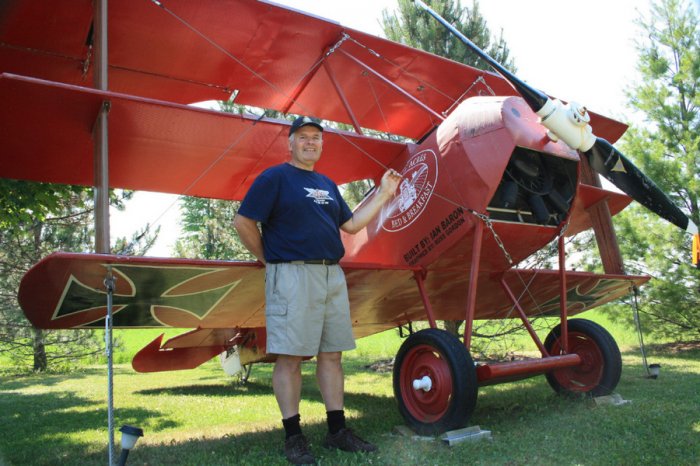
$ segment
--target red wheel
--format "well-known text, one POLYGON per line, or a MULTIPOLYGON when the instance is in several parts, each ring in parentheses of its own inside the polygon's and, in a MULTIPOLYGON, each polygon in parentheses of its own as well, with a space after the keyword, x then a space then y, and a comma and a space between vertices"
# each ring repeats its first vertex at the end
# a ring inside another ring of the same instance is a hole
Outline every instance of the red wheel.
POLYGON ((426 422, 433 422, 440 419, 448 409, 452 390, 452 375, 449 367, 443 356, 428 345, 420 345, 409 349, 402 364, 402 369, 400 373, 401 389, 407 409, 413 417, 422 419, 426 422), (421 389, 415 390, 412 383, 416 380, 423 380, 424 377, 428 377, 433 389, 428 390, 421 389))
MULTIPOLYGON (((602 327, 594 322, 583 319, 568 320, 569 340, 569 353, 580 355, 582 361, 580 365, 561 369, 551 372, 546 375, 548 382, 558 393, 574 395, 583 394, 594 396, 608 395, 613 391, 620 379, 622 363, 619 349, 612 336, 602 327)), ((548 336, 545 342, 545 347, 551 355, 563 354, 560 340, 561 326, 557 326, 548 336)))
POLYGON ((478 387, 474 365, 468 351, 456 337, 444 331, 436 329, 427 329, 410 336, 399 349, 394 366, 394 392, 399 404, 399 409, 406 422, 412 429, 421 434, 433 434, 465 426, 475 406, 478 387))

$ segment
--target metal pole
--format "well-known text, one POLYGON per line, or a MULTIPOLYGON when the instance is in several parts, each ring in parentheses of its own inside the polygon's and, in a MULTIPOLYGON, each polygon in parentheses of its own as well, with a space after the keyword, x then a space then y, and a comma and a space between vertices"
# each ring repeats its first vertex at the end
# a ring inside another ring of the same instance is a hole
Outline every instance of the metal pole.
POLYGON ((644 366, 647 376, 651 375, 646 355, 645 346, 643 339, 643 335, 641 325, 638 308, 638 299, 639 291, 637 286, 633 285, 632 289, 633 295, 633 311, 635 326, 637 331, 641 354, 644 366))
POLYGON ((108 368, 108 420, 109 444, 108 448, 109 466, 114 466, 114 426, 113 403, 113 343, 112 326, 113 304, 113 296, 115 285, 115 280, 110 267, 108 270, 108 274, 104 281, 104 284, 107 291, 107 316, 105 322, 105 334, 106 352, 108 368))
POLYGON ((560 329, 560 345, 563 352, 568 354, 569 350, 568 325, 567 281, 566 276, 566 264, 565 241, 563 231, 558 238, 559 273, 560 284, 560 318, 561 322, 560 329))
POLYGON ((96 252, 106 254, 110 252, 109 196, 108 165, 108 115, 110 107, 110 101, 104 101, 99 111, 95 127, 94 136, 94 194, 95 216, 95 248, 96 252))
MULTIPOLYGON (((94 181, 95 227, 95 252, 106 254, 110 252, 109 197, 109 179, 108 168, 109 164, 108 149, 108 115, 110 107, 110 101, 105 101, 99 111, 94 131, 94 181)), ((105 286, 107 290, 107 314, 105 322, 105 339, 108 370, 108 392, 107 396, 108 424, 108 456, 109 466, 114 466, 113 373, 113 349, 112 326, 112 302, 114 287, 114 279, 110 269, 105 280, 105 286)), ((95 5, 95 14, 93 21, 96 39, 95 43, 96 67, 94 72, 95 76, 95 87, 100 90, 108 91, 108 0, 96 0, 95 5)))
MULTIPOLYGON (((109 199, 108 152, 108 122, 109 102, 104 102, 99 112, 94 131, 94 181, 95 187, 94 192, 95 214, 95 248, 97 253, 110 253, 109 199)), ((108 91, 108 71, 107 0, 98 0, 96 4, 94 23, 96 41, 95 46, 96 51, 95 86, 98 90, 108 91)))

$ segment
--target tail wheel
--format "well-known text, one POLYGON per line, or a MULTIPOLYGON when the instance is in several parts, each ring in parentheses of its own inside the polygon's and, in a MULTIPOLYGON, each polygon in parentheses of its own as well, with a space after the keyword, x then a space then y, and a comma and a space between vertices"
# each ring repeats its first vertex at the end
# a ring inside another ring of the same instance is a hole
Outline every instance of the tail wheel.
MULTIPOLYGON (((580 365, 556 370, 546 374, 547 381, 555 391, 562 394, 571 395, 585 394, 592 396, 600 396, 612 393, 619 381, 621 375, 622 363, 619 349, 613 337, 601 326, 591 321, 583 319, 568 320, 568 341, 570 354, 578 354, 582 361, 580 365)), ((552 330, 545 340, 545 347, 550 355, 556 355, 563 354, 560 338, 561 332, 561 324, 552 330)))
POLYGON ((435 434, 465 426, 475 407, 478 388, 475 366, 467 350, 458 338, 442 330, 430 328, 420 331, 408 337, 397 353, 393 373, 393 385, 400 412, 408 426, 418 433, 424 435, 435 434))

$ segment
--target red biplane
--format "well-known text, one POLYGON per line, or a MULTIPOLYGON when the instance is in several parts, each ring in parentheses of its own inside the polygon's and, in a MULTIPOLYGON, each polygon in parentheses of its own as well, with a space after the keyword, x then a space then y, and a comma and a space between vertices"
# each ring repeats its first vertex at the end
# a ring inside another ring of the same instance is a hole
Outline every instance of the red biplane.
MULTIPOLYGON (((635 199, 690 232, 695 225, 609 144, 621 137, 627 126, 573 105, 566 106, 529 87, 492 63, 499 74, 476 69, 265 1, 122 0, 109 4, 108 21, 108 86, 94 87, 98 31, 92 0, 61 1, 9 0, 0 5, 0 177, 93 186, 95 140, 108 147, 108 187, 240 200, 261 170, 287 159, 288 121, 247 115, 228 114, 191 107, 189 103, 215 99, 342 123, 353 130, 326 129, 323 155, 316 168, 339 183, 378 178, 389 166, 404 175, 398 194, 362 233, 343 237, 347 253, 341 263, 347 275, 356 338, 427 319, 431 328, 410 334, 395 359, 394 390, 405 421, 418 432, 438 432, 465 425, 475 406, 478 387, 544 373, 555 391, 597 395, 611 393, 620 378, 621 357, 613 338, 596 323, 569 317, 618 298, 648 277, 625 275, 617 258, 610 218, 626 206, 632 198, 601 187, 596 172, 605 175, 635 199), (474 320, 520 318, 543 357, 524 361, 475 364, 469 353, 474 320), (604 275, 566 270, 564 237, 594 227, 607 269, 604 275), (559 244, 559 270, 522 268, 517 265, 554 240, 559 244), (530 324, 532 316, 560 315, 561 321, 542 342, 530 324), (465 320, 464 342, 435 327, 438 319, 465 320), (108 138, 95 136, 97 126, 107 129, 108 138), (386 139, 376 137, 377 131, 403 137, 386 139)), ((113 301, 113 326, 121 328, 177 327, 191 330, 164 343, 158 338, 134 356, 133 367, 138 371, 161 371, 193 368, 223 352, 235 350, 243 364, 272 360, 265 352, 264 271, 259 263, 116 256, 105 254, 54 253, 26 273, 18 297, 28 319, 39 328, 95 328, 105 326, 107 296, 113 301), (105 289, 106 276, 116 277, 113 288, 105 289)))

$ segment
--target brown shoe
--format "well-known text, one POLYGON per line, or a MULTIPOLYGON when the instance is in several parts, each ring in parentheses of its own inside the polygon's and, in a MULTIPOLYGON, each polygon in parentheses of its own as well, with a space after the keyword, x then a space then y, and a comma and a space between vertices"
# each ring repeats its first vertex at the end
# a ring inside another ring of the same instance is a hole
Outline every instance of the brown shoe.
POLYGON ((328 433, 324 442, 323 446, 327 448, 335 448, 349 452, 372 452, 377 450, 376 446, 364 440, 358 436, 349 428, 343 428, 335 434, 328 433))
POLYGON ((285 440, 285 455, 289 462, 293 464, 316 464, 316 460, 309 448, 309 442, 303 434, 298 434, 292 436, 285 440))

